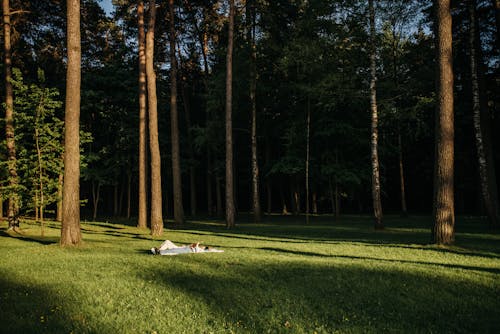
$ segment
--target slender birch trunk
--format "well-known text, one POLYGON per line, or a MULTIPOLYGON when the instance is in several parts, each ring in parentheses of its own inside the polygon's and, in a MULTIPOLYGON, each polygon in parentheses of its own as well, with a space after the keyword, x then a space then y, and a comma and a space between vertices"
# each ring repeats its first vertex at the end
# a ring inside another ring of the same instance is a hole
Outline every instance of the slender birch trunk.
POLYGON ((137 226, 140 228, 147 228, 147 100, 146 67, 146 58, 145 51, 146 45, 144 15, 144 0, 139 0, 137 5, 138 27, 138 43, 139 53, 138 57, 139 63, 139 71, 138 75, 139 89, 139 160, 139 178, 138 182, 139 186, 138 193, 138 221, 137 226))
POLYGON ((251 160, 252 182, 252 199, 253 219, 256 223, 261 221, 262 215, 262 211, 260 202, 259 179, 258 151, 257 136, 257 113, 256 98, 257 76, 256 62, 257 58, 255 37, 255 26, 256 22, 255 11, 255 1, 247 1, 247 27, 248 31, 247 36, 248 42, 250 46, 250 82, 249 93, 251 109, 251 160))
POLYGON ((154 68, 154 36, 156 13, 156 0, 149 0, 149 10, 150 14, 148 28, 146 35, 146 71, 148 99, 149 123, 149 139, 151 159, 151 232, 152 236, 159 236, 163 234, 162 201, 161 162, 158 133, 157 101, 156 84, 156 76, 154 68))
POLYGON ((453 98, 452 40, 452 19, 450 5, 450 0, 436 0, 436 25, 437 29, 436 37, 437 63, 438 67, 437 76, 437 94, 436 127, 435 169, 434 174, 434 224, 432 236, 434 243, 446 245, 454 243, 454 227, 455 223, 454 200, 454 127, 453 98))
POLYGON ((375 19, 374 0, 369 0, 370 41, 370 74, 371 72, 370 87, 371 125, 371 153, 372 175, 372 190, 373 206, 375 222, 375 229, 382 229, 384 228, 382 220, 382 209, 380 193, 379 158, 378 157, 378 117, 376 93, 376 60, 375 19))
POLYGON ((229 0, 229 5, 230 9, 228 27, 228 42, 226 64, 226 96, 225 117, 226 139, 226 178, 225 182, 226 198, 226 224, 227 228, 233 228, 235 225, 234 189, 233 170, 233 147, 232 124, 232 68, 233 46, 234 21, 235 11, 235 5, 234 0, 229 0))
POLYGON ((472 94, 473 124, 474 126, 475 140, 479 171, 481 193, 484 205, 489 219, 490 225, 494 226, 497 225, 498 221, 497 213, 491 197, 491 192, 489 188, 488 169, 485 149, 481 124, 481 117, 480 94, 478 74, 478 65, 475 39, 477 35, 475 30, 477 26, 476 23, 476 0, 469 0, 468 3, 469 19, 470 23, 468 40, 470 55, 472 94))
POLYGON ((80 25, 80 0, 67 0, 67 47, 68 57, 66 87, 65 133, 64 141, 65 145, 64 164, 63 205, 63 217, 60 243, 62 246, 79 245, 82 239, 80 223, 80 197, 79 193, 80 187, 80 139, 79 135, 81 86, 81 48, 80 25))

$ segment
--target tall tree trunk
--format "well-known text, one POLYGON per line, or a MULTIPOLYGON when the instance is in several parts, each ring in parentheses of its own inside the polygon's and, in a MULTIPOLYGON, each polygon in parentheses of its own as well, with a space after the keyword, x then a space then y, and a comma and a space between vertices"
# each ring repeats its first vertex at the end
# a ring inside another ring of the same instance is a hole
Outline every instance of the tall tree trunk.
POLYGON ((312 210, 313 214, 318 214, 318 207, 317 196, 317 192, 315 191, 313 191, 312 196, 312 210))
POLYGON ((129 219, 130 219, 131 215, 131 197, 132 179, 132 175, 131 171, 128 172, 127 183, 127 211, 126 218, 129 219))
MULTIPOLYGON (((206 171, 207 199, 207 212, 210 217, 214 214, 213 205, 213 184, 214 174, 212 160, 212 154, 210 144, 210 138, 206 142, 206 148, 207 152, 206 159, 206 171)), ((201 46, 201 50, 203 61, 204 70, 203 77, 203 82, 206 94, 209 90, 208 83, 209 72, 208 55, 208 45, 209 41, 208 39, 208 35, 205 30, 201 31, 195 23, 195 27, 198 34, 199 42, 201 46)), ((207 131, 210 126, 211 114, 205 102, 205 125, 207 131)), ((204 10, 203 15, 203 19, 206 23, 206 14, 204 10)))
POLYGON ((113 216, 116 217, 119 215, 119 184, 115 184, 113 187, 113 216))
MULTIPOLYGON (((197 198, 196 175, 196 169, 194 163, 195 159, 194 146, 191 131, 192 126, 189 99, 187 92, 184 76, 181 73, 181 88, 184 111, 187 131, 187 135, 188 153, 190 161, 189 175, 190 183, 190 203, 191 215, 194 217, 197 213, 197 198)), ((180 68, 183 69, 182 63, 180 68)), ((180 54, 178 59, 181 59, 180 54)))
MULTIPOLYGON (((265 179, 266 184, 267 200, 267 214, 271 215, 272 209, 272 189, 271 178, 267 175, 265 179)), ((268 166, 270 164, 271 158, 271 146, 269 142, 270 141, 266 139, 265 146, 265 164, 268 166)))
POLYGON ((138 208, 138 221, 137 226, 141 228, 147 228, 147 106, 146 67, 146 59, 145 50, 146 46, 145 35, 144 12, 144 1, 139 0, 137 5, 138 27, 138 43, 139 53, 138 57, 139 63, 139 71, 138 75, 139 89, 139 164, 139 171, 138 208))
POLYGON ((452 57, 452 20, 450 6, 450 0, 437 0, 436 5, 436 17, 437 21, 436 48, 438 60, 437 83, 437 95, 438 99, 435 136, 436 136, 434 182, 434 215, 433 242, 437 244, 452 244, 454 240, 454 226, 455 222, 454 203, 454 125, 453 102, 453 80, 452 57))
POLYGON ((182 194, 182 184, 180 164, 179 130, 177 104, 177 70, 176 47, 174 17, 174 5, 173 0, 169 0, 169 29, 170 51, 171 70, 170 71, 171 86, 170 105, 171 127, 171 138, 172 160, 173 191, 174 213, 174 219, 177 224, 184 224, 184 214, 182 194))
POLYGON ((163 234, 162 201, 161 162, 158 133, 157 101, 156 84, 156 76, 154 68, 154 35, 156 12, 156 0, 150 0, 149 5, 149 9, 150 15, 148 28, 146 36, 146 68, 148 100, 149 122, 149 138, 151 161, 151 232, 152 236, 159 236, 163 234))
POLYGON ((262 212, 260 202, 259 179, 258 151, 257 138, 257 114, 256 97, 257 77, 256 62, 257 56, 255 38, 256 21, 255 12, 255 1, 247 1, 247 37, 250 48, 250 82, 249 93, 251 109, 251 160, 252 182, 252 201, 253 219, 256 223, 261 221, 262 212))
POLYGON ((309 176, 310 154, 310 120, 311 116, 310 105, 310 97, 308 97, 307 102, 307 108, 306 131, 306 153, 305 176, 305 180, 306 202, 306 223, 309 223, 310 207, 310 202, 309 176))
POLYGON ((229 4, 230 8, 229 12, 228 33, 228 39, 226 71, 226 94, 225 117, 226 143, 226 178, 225 182, 226 196, 226 224, 227 228, 231 228, 235 226, 234 188, 233 183, 234 182, 233 175, 233 147, 232 124, 232 68, 234 23, 235 9, 234 0, 229 0, 229 4))
POLYGON ((370 89, 371 123, 371 153, 372 175, 372 190, 373 206, 375 222, 375 229, 384 229, 382 219, 382 209, 380 191, 379 161, 378 156, 378 116, 376 94, 376 45, 375 22, 374 0, 369 0, 370 41, 370 89))
POLYGON ((284 181, 280 180, 280 195, 282 206, 282 215, 287 215, 289 214, 288 209, 286 204, 286 200, 283 187, 283 182, 284 181))
POLYGON ((100 191, 101 185, 99 181, 97 181, 97 185, 96 186, 95 181, 92 181, 92 188, 93 208, 93 221, 96 221, 97 215, 98 207, 100 196, 100 191))
POLYGON ((37 127, 35 124, 35 143, 37 153, 38 171, 39 176, 38 180, 39 192, 39 200, 38 204, 39 208, 39 214, 41 225, 41 235, 44 235, 44 193, 43 171, 42 162, 42 153, 40 148, 39 137, 39 132, 37 127))
POLYGON ((214 214, 213 209, 213 194, 212 179, 214 178, 212 170, 211 155, 211 151, 209 147, 207 147, 207 171, 206 175, 207 191, 207 212, 210 217, 214 214))
POLYGON ((406 196, 404 171, 403 156, 402 139, 401 130, 399 126, 398 127, 398 150, 399 166, 400 186, 401 208, 401 215, 406 218, 408 214, 407 211, 406 196))
POLYGON ((489 188, 490 183, 488 179, 488 170, 481 123, 481 113, 478 72, 478 65, 475 39, 477 35, 475 30, 477 26, 476 23, 476 0, 468 0, 468 6, 470 25, 468 42, 469 42, 471 75, 472 93, 473 122, 474 126, 475 140, 478 162, 480 181, 481 194, 490 224, 493 226, 497 225, 498 221, 497 213, 491 197, 491 192, 489 188))
POLYGON ((222 202, 221 177, 220 178, 217 174, 215 178, 216 196, 216 213, 218 217, 222 217, 223 213, 222 202))
MULTIPOLYGON (((17 163, 16 154, 16 150, 14 130, 14 116, 13 93, 13 89, 11 81, 12 75, 12 63, 11 40, 10 6, 9 0, 2 0, 3 16, 4 46, 5 99, 5 128, 8 164, 8 183, 12 190, 9 194, 8 201, 8 209, 7 214, 9 218, 9 222, 14 221, 18 213, 18 198, 17 191, 18 179, 16 163, 17 163)), ((9 228, 13 228, 15 226, 9 226, 9 228)))
POLYGON ((62 171, 58 176, 58 185, 57 196, 56 219, 58 222, 62 222, 63 214, 63 209, 62 205, 63 201, 62 202, 63 192, 63 185, 64 175, 62 171))
POLYGON ((63 217, 60 242, 62 246, 79 245, 82 241, 80 222, 80 197, 79 193, 80 187, 80 154, 79 131, 81 87, 81 49, 80 26, 80 0, 67 0, 67 50, 68 56, 66 87, 65 132, 64 174, 63 197, 63 217))

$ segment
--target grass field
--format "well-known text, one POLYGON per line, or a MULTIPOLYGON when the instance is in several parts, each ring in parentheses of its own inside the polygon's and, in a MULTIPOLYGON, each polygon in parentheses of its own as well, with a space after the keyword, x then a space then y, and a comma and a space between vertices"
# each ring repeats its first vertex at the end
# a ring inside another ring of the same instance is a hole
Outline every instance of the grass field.
POLYGON ((457 223, 456 247, 442 248, 427 244, 430 238, 430 219, 426 217, 403 219, 396 217, 386 217, 386 231, 374 231, 369 217, 345 217, 336 223, 329 217, 315 217, 307 227, 294 217, 267 217, 262 224, 241 223, 233 230, 228 230, 218 221, 193 221, 182 227, 166 226, 164 238, 180 244, 198 241, 222 249, 225 253, 189 254, 174 256, 152 256, 149 249, 160 244, 161 240, 152 240, 148 233, 126 223, 82 222, 85 244, 79 248, 61 248, 58 244, 60 231, 58 223, 49 223, 44 237, 40 237, 40 226, 29 222, 21 223, 22 235, 6 232, 6 222, 0 223, 0 333, 297 333, 500 333, 500 235, 486 230, 483 222, 473 218, 460 218, 457 223))

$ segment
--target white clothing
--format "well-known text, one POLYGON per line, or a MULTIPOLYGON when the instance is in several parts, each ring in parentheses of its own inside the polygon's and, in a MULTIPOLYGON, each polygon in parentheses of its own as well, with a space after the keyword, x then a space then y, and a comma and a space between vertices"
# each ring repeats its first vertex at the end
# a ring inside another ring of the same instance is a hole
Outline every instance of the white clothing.
POLYGON ((155 254, 159 253, 159 255, 174 255, 190 253, 218 252, 222 252, 224 251, 207 247, 199 247, 199 244, 196 244, 193 248, 192 245, 178 246, 169 240, 165 240, 156 251, 155 247, 151 249, 152 253, 155 254))

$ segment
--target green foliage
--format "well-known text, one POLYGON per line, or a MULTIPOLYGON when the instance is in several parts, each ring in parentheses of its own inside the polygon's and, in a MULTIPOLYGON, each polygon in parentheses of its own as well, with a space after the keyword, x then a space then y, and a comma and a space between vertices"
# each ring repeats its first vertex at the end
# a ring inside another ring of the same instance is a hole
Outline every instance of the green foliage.
POLYGON ((487 232, 486 222, 475 218, 458 219, 457 247, 439 248, 427 244, 431 217, 418 217, 404 220, 388 216, 386 220, 387 230, 373 233, 371 217, 346 217, 334 223, 329 217, 311 217, 311 225, 303 226, 293 217, 274 217, 261 224, 242 224, 230 232, 218 221, 198 221, 168 232, 167 238, 178 244, 188 244, 202 239, 204 244, 223 249, 225 253, 190 254, 174 256, 152 256, 149 249, 160 244, 163 240, 152 240, 146 231, 127 225, 97 222, 84 224, 85 247, 80 248, 61 248, 58 244, 60 224, 50 223, 44 238, 39 237, 39 225, 24 222, 23 236, 6 236, 6 222, 0 223, 0 272, 0 300, 2 307, 2 332, 11 333, 116 333, 417 333, 497 333, 500 329, 500 279, 500 240, 498 235, 487 232))
POLYGON ((25 84, 21 72, 17 69, 13 69, 13 80, 12 80, 15 98, 14 105, 16 137, 17 169, 19 177, 19 187, 17 191, 23 205, 22 209, 27 212, 34 210, 36 206, 46 206, 58 201, 58 176, 62 173, 63 165, 63 154, 64 148, 62 143, 64 126, 63 121, 57 116, 61 114, 62 103, 59 99, 58 89, 45 87, 45 76, 43 71, 39 69, 37 83, 25 84), (44 199, 43 203, 39 202, 42 191, 44 199))

